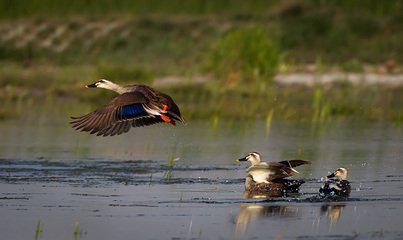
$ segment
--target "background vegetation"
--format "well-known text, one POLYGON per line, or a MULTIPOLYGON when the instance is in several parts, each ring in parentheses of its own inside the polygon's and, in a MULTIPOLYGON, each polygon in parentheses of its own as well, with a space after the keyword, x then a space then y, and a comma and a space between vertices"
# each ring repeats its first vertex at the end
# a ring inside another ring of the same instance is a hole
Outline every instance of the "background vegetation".
MULTIPOLYGON (((369 66, 375 71, 387 61, 393 65, 392 72, 399 72, 403 59, 403 1, 365 1, 343 0, 338 1, 306 0, 265 1, 221 0, 212 1, 200 0, 139 0, 135 1, 89 0, 30 0, 0 0, 0 97, 11 106, 16 102, 31 99, 39 100, 41 96, 62 97, 98 104, 107 101, 99 96, 113 96, 103 91, 83 91, 82 85, 102 77, 121 82, 156 84, 156 80, 170 75, 179 81, 157 87, 173 95, 190 118, 212 117, 255 118, 265 119, 270 113, 275 119, 302 120, 312 120, 350 117, 400 122, 403 115, 402 89, 383 86, 354 86, 342 80, 337 84, 309 88, 298 86, 281 86, 273 81, 273 76, 279 72, 308 72, 312 64, 317 72, 339 71, 348 72, 366 72, 369 66), (206 81, 197 84, 191 80, 202 75, 206 81)), ((0 111, 0 116, 14 115, 12 106, 10 111, 4 107, 0 111)))

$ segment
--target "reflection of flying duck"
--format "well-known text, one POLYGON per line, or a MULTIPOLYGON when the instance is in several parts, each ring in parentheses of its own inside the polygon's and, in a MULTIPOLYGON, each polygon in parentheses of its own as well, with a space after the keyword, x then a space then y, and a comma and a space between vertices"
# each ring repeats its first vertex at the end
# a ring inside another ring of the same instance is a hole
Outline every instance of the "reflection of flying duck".
POLYGON ((175 121, 185 122, 178 107, 171 97, 152 88, 144 85, 139 85, 121 86, 110 81, 102 79, 85 87, 91 88, 105 88, 119 93, 120 95, 112 99, 106 106, 81 117, 73 118, 72 125, 76 130, 86 131, 96 135, 109 136, 118 135, 127 132, 132 127, 139 127, 146 126, 158 123, 165 122, 175 125, 175 121))
POLYGON ((256 152, 252 152, 243 158, 237 160, 240 161, 247 161, 251 163, 251 166, 245 171, 249 174, 246 178, 245 183, 245 190, 250 193, 265 193, 266 196, 268 192, 274 194, 269 194, 269 196, 281 196, 285 192, 297 192, 299 188, 304 182, 303 180, 296 180, 284 179, 287 177, 294 175, 299 172, 293 168, 304 164, 308 164, 311 162, 304 160, 292 160, 277 162, 262 162, 260 154, 256 152))
POLYGON ((351 191, 351 188, 350 183, 347 179, 348 173, 348 169, 344 167, 342 167, 337 169, 331 174, 326 177, 325 178, 324 186, 320 188, 319 192, 321 196, 330 197, 340 197, 344 198, 348 197, 351 191))

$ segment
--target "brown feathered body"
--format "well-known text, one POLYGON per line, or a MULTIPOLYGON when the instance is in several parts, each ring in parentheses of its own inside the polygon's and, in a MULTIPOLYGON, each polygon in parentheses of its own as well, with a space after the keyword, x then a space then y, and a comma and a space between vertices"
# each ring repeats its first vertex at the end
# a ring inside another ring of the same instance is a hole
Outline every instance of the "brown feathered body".
POLYGON ((245 180, 245 190, 244 197, 247 196, 246 198, 267 197, 281 197, 288 194, 293 193, 298 193, 301 185, 306 182, 304 180, 288 179, 275 179, 267 183, 258 183, 254 182, 252 176, 248 175, 245 180))

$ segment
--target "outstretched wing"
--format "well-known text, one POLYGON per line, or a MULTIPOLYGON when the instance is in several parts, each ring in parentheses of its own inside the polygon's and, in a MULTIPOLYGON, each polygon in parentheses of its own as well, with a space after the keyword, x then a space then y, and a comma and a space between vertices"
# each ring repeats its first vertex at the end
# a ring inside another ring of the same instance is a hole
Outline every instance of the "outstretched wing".
POLYGON ((304 160, 287 160, 278 162, 279 163, 289 167, 292 167, 293 168, 301 165, 310 164, 310 161, 304 160))
POLYGON ((254 165, 248 168, 246 172, 253 176, 254 181, 258 182, 272 181, 270 180, 276 179, 283 178, 288 176, 287 170, 285 166, 281 164, 277 163, 270 163, 268 164, 264 164, 254 165))
POLYGON ((288 160, 290 161, 272 162, 271 162, 267 164, 262 164, 251 166, 251 167, 247 169, 247 172, 253 176, 256 175, 262 175, 264 172, 266 175, 267 181, 272 181, 272 180, 285 178, 293 175, 298 172, 293 167, 297 166, 310 163, 309 161, 301 160, 288 160))
POLYGON ((140 92, 128 92, 120 95, 111 100, 106 106, 83 116, 75 118, 71 121, 72 127, 78 130, 90 132, 92 134, 102 135, 104 136, 120 134, 128 131, 132 127, 138 127, 163 122, 156 116, 150 115, 145 109, 144 107, 148 102, 147 98, 140 92))
POLYGON ((127 132, 132 127, 139 127, 151 125, 164 122, 159 116, 154 116, 150 115, 150 116, 129 120, 117 122, 117 123, 111 126, 105 128, 99 131, 98 130, 97 136, 112 136, 121 134, 127 132))

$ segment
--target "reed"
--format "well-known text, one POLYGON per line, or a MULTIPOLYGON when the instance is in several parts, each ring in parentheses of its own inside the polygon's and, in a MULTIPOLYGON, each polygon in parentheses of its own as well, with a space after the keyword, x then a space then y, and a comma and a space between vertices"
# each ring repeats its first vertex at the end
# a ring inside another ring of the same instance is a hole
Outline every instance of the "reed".
POLYGON ((43 235, 44 229, 44 225, 39 219, 36 225, 35 232, 35 240, 36 240, 40 239, 43 235))
POLYGON ((274 112, 272 108, 268 113, 266 117, 265 126, 265 130, 266 128, 265 134, 266 138, 269 137, 272 123, 273 118, 273 114, 274 112))

